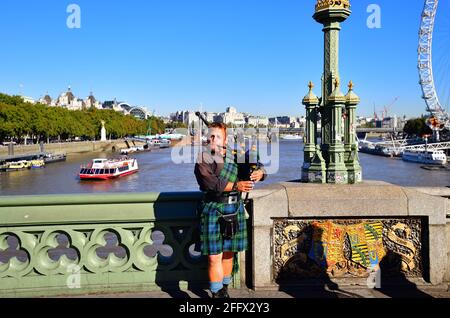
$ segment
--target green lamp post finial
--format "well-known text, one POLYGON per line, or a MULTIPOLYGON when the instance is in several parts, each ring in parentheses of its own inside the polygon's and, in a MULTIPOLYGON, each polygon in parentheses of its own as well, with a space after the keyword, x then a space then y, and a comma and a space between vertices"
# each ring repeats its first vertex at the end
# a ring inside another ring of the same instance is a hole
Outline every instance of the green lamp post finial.
POLYGON ((334 83, 335 85, 335 89, 339 88, 340 86, 340 80, 338 76, 337 76, 334 83))
POLYGON ((351 79, 348 85, 349 91, 352 91, 354 86, 353 82, 352 81, 351 79))

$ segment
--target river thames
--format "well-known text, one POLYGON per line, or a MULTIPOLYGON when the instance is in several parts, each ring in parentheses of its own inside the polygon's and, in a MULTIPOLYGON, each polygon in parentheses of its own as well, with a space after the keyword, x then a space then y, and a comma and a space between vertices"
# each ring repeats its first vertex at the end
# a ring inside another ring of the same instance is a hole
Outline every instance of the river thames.
MULTIPOLYGON (((173 162, 171 154, 173 149, 160 149, 149 152, 134 154, 130 156, 138 160, 140 171, 136 174, 118 179, 106 181, 79 181, 78 174, 80 165, 88 163, 93 158, 109 158, 116 155, 109 153, 100 153, 70 154, 66 162, 48 164, 44 169, 29 170, 10 172, 0 172, 0 196, 16 195, 72 194, 77 193, 155 192, 190 191, 199 190, 193 173, 194 162, 178 164, 173 162)), ((360 153, 360 160, 363 171, 363 180, 379 180, 403 186, 422 186, 441 187, 450 186, 450 171, 431 171, 420 168, 421 164, 405 162, 398 158, 388 158, 360 153)), ((281 141, 279 145, 280 160, 278 172, 268 176, 267 180, 260 184, 256 188, 276 182, 298 180, 301 174, 301 167, 303 160, 303 143, 296 141, 281 141)))

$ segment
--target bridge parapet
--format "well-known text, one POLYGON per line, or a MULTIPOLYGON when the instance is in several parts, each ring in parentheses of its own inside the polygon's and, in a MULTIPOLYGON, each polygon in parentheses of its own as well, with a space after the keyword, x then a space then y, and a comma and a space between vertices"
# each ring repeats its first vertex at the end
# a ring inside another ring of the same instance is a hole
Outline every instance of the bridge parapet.
MULTIPOLYGON (((43 296, 81 294, 105 292, 129 292, 181 288, 207 287, 206 259, 194 250, 195 232, 198 228, 196 209, 201 193, 165 193, 51 196, 5 197, 0 200, 0 296, 43 296)), ((234 283, 239 284, 238 277, 234 283)))
MULTIPOLYGON (((208 286, 206 259, 193 250, 199 222, 195 211, 202 194, 198 192, 182 193, 158 193, 0 197, 0 297, 45 296, 183 289, 208 286)), ((287 182, 268 186, 253 192, 249 223, 252 243, 246 257, 241 253, 241 261, 248 262, 234 278, 234 287, 240 286, 243 278, 257 290, 283 287, 288 282, 295 285, 320 284, 325 278, 338 284, 365 285, 379 264, 391 270, 399 269, 406 281, 421 285, 439 285, 450 279, 450 205, 448 189, 418 188, 404 188, 381 182, 365 182, 359 185, 322 185, 287 182)))
MULTIPOLYGON (((377 276, 382 284, 408 284, 441 286, 450 276, 450 250, 447 245, 450 235, 447 216, 450 206, 449 199, 429 195, 411 188, 405 188, 381 182, 369 182, 358 185, 323 185, 289 182, 271 186, 263 193, 255 193, 253 197, 254 214, 253 223, 253 242, 252 259, 253 285, 256 290, 262 290, 294 285, 317 285, 330 283, 367 286, 370 279, 377 276)), ((448 194, 439 190, 438 195, 448 194)))

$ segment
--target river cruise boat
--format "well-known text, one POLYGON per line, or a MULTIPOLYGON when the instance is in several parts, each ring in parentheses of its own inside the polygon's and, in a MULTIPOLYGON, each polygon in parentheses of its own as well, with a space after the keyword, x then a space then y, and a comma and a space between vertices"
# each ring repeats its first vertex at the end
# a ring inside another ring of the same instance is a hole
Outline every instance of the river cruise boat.
POLYGON ((138 172, 138 164, 136 159, 131 159, 127 157, 123 157, 119 159, 93 159, 92 162, 85 166, 82 166, 80 170, 79 177, 82 180, 107 180, 125 176, 138 172))
POLYGON ((22 160, 17 162, 12 162, 8 164, 7 165, 5 169, 7 171, 17 171, 31 168, 31 161, 22 160))
POLYGON ((144 145, 142 146, 135 146, 127 148, 121 149, 121 154, 123 155, 127 155, 133 153, 137 153, 146 151, 150 151, 150 150, 148 145, 144 145))
POLYGON ((433 151, 429 150, 421 151, 405 150, 403 153, 402 159, 405 161, 421 163, 437 165, 447 165, 447 157, 443 150, 435 150, 433 151))

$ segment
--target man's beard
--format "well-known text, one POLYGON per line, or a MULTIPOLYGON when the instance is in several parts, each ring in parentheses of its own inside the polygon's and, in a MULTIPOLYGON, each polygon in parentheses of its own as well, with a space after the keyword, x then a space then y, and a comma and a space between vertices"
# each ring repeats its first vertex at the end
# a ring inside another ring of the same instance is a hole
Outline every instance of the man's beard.
POLYGON ((213 156, 217 154, 217 153, 221 154, 221 149, 226 149, 226 147, 222 146, 215 146, 217 147, 211 148, 210 152, 211 150, 211 155, 213 155, 213 156))

